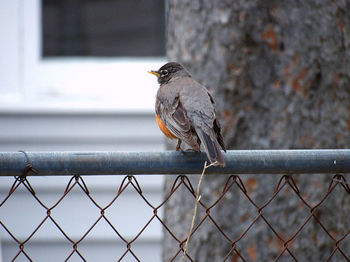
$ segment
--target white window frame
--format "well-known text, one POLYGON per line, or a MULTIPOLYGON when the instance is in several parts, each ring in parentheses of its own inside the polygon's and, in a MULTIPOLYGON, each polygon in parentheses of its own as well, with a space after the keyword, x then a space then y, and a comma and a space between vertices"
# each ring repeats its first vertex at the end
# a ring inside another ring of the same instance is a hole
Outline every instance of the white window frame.
POLYGON ((28 112, 39 111, 66 111, 70 112, 83 111, 101 112, 105 111, 150 112, 154 110, 155 95, 158 87, 155 77, 148 74, 147 70, 159 68, 166 61, 165 57, 143 58, 114 57, 106 58, 79 57, 57 58, 41 58, 42 37, 41 26, 41 0, 0 0, 0 34, 2 38, 0 45, 0 56, 4 59, 0 59, 0 99, 0 112, 9 111, 24 111, 28 112))

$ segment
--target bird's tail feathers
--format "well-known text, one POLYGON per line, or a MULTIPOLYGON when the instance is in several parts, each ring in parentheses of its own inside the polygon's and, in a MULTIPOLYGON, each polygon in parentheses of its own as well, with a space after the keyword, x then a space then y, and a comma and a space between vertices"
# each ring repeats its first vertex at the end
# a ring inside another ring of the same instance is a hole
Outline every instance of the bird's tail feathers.
POLYGON ((213 133, 212 137, 202 130, 198 130, 197 133, 203 145, 208 158, 212 164, 217 163, 215 165, 225 166, 225 162, 224 158, 220 149, 220 146, 217 141, 213 133))

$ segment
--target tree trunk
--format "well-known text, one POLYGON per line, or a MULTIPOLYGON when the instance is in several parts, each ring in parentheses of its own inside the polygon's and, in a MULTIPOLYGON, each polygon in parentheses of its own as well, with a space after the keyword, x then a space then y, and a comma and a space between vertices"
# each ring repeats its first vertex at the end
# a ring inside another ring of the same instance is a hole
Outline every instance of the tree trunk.
MULTIPOLYGON (((169 0, 167 11, 167 60, 181 62, 192 74, 193 78, 206 86, 214 95, 223 130, 224 138, 228 149, 288 149, 311 148, 348 148, 350 144, 350 20, 350 4, 348 0, 268 1, 250 0, 239 1, 183 0, 169 0)), ((278 195, 262 212, 276 231, 285 239, 289 239, 305 221, 310 212, 290 187, 286 187, 278 195)), ((233 187, 210 213, 229 237, 236 240, 258 214, 257 210, 237 188, 233 187)), ((283 249, 283 244, 260 217, 257 222, 238 243, 237 247, 246 261, 274 261, 283 249)), ((335 243, 315 220, 311 219, 289 246, 297 261, 325 261, 335 247, 335 243)), ((230 244, 210 221, 206 220, 192 237, 189 247, 189 255, 197 262, 208 261, 222 261, 231 248, 230 244)), ((336 240, 350 230, 350 197, 340 185, 317 210, 318 217, 336 240)), ((194 200, 182 186, 169 200, 164 213, 166 222, 180 240, 186 238, 190 226, 194 204, 194 200)), ((325 194, 333 175, 293 175, 304 199, 313 207, 325 194)), ((240 175, 251 197, 261 207, 272 195, 280 177, 275 175, 240 175)), ((227 177, 207 175, 201 187, 202 201, 209 205, 215 201, 222 189, 227 177)), ((176 241, 165 231, 163 259, 168 262, 180 248, 176 241)), ((340 243, 343 251, 350 258, 350 236, 340 243)), ((337 250, 330 261, 347 261, 337 250)), ((295 261, 287 251, 277 261, 295 261)), ((164 192, 168 192, 175 178, 167 178, 164 192)), ((228 261, 242 261, 234 252, 228 261)), ((198 177, 191 176, 192 185, 197 186, 198 177)), ((204 216, 205 210, 199 208, 198 219, 204 216)), ((174 261, 181 261, 182 252, 174 261)))

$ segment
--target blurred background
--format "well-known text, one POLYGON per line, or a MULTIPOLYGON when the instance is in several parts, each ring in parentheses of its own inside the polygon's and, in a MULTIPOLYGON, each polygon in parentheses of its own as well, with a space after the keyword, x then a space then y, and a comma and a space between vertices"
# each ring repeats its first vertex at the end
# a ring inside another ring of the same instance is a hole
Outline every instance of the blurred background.
MULTIPOLYGON (((158 69, 165 61, 165 3, 161 0, 136 1, 124 0, 113 1, 107 0, 0 0, 0 7, 0 87, 0 151, 51 151, 64 150, 104 151, 159 151, 164 149, 163 139, 154 119, 154 102, 158 85, 155 78, 146 72, 151 69, 158 69)), ((24 190, 18 190, 9 203, 0 210, 0 218, 20 239, 24 239, 38 224, 45 214, 36 201, 24 190)), ((98 214, 97 210, 81 194, 73 191, 53 216, 62 223, 71 237, 75 240, 86 231, 98 214)), ((68 255, 72 247, 58 230, 49 223, 35 235, 30 244, 29 254, 34 261, 63 261, 68 255)), ((126 238, 134 236, 152 214, 131 190, 123 196, 122 204, 108 215, 126 238), (145 214, 143 218, 137 215, 141 211, 145 214)), ((89 261, 113 261, 119 253, 125 251, 125 244, 116 240, 111 229, 102 224, 85 240, 83 253, 89 261)), ((159 225, 151 226, 135 245, 138 256, 146 261, 160 261, 161 230, 159 225)), ((70 178, 58 177, 54 178, 32 178, 37 192, 45 203, 53 203, 64 190, 70 178)), ((118 190, 122 177, 86 177, 93 195, 103 204, 118 190)), ((160 175, 140 178, 146 194, 154 201, 161 200, 161 188, 163 180, 160 175)), ((1 227, 0 232, 1 249, 3 261, 10 261, 18 251, 18 246, 1 227)), ((14 178, 2 178, 0 185, 1 196, 7 193, 14 178)), ((23 256, 15 261, 28 261, 23 256)), ((77 256, 69 261, 82 261, 77 256)))
MULTIPOLYGON (((154 102, 158 85, 154 76, 147 74, 147 70, 159 68, 167 60, 181 62, 197 81, 205 85, 215 97, 217 113, 221 123, 224 140, 228 149, 322 149, 350 148, 350 30, 349 1, 337 0, 280 1, 246 0, 242 1, 182 0, 60 0, 0 0, 0 147, 0 151, 36 150, 67 150, 160 151, 165 149, 164 140, 154 120, 154 102)), ((333 197, 318 208, 319 220, 332 231, 332 237, 326 236, 321 227, 313 220, 299 232, 290 248, 300 261, 325 261, 335 249, 335 239, 339 239, 349 231, 350 200, 347 193, 341 189, 333 197)), ((46 214, 25 189, 16 191, 1 209, 0 218, 22 240, 34 229, 46 214)), ((291 261, 292 257, 280 250, 286 243, 278 238, 261 219, 238 244, 241 254, 252 261, 291 261)), ((263 213, 281 236, 288 240, 304 222, 310 211, 291 190, 285 190, 263 213)), ((249 204, 245 196, 233 187, 229 195, 222 199, 212 215, 229 236, 237 239, 257 215, 257 208, 249 204)), ((51 214, 74 239, 79 239, 100 212, 76 189, 51 214)), ((179 249, 179 244, 166 230, 163 238, 160 225, 153 222, 132 246, 141 261, 170 261, 179 249)), ((72 249, 71 245, 52 224, 46 222, 28 243, 28 252, 34 261, 58 261, 62 261, 72 249)), ((123 195, 125 202, 115 205, 108 216, 127 238, 135 235, 152 215, 152 211, 131 191, 123 195)), ((125 251, 125 244, 118 240, 107 225, 99 223, 78 246, 87 261, 115 261, 116 254, 125 251)), ((194 234, 189 245, 189 254, 197 261, 221 261, 232 247, 231 243, 223 241, 214 224, 208 223, 194 234)), ((179 238, 187 236, 193 210, 193 199, 185 194, 186 189, 179 189, 160 210, 166 223, 179 238)), ((333 178, 329 175, 300 175, 293 176, 311 207, 322 198, 333 178)), ((259 175, 240 176, 248 187, 250 196, 260 206, 267 202, 278 183, 279 176, 259 175)), ((104 204, 118 191, 121 177, 84 177, 93 197, 104 204)), ((63 192, 69 177, 46 178, 30 177, 30 181, 44 202, 51 203, 63 192)), ((138 180, 149 200, 155 205, 161 202, 164 180, 164 191, 168 193, 176 177, 140 176, 138 180)), ((205 192, 200 200, 209 205, 214 203, 227 178, 223 176, 206 176, 201 187, 205 192)), ((0 227, 1 251, 4 262, 18 252, 18 247, 4 229, 0 227)), ((14 178, 2 178, 0 189, 1 195, 6 195, 14 178)), ((349 236, 341 245, 344 250, 350 250, 349 236)), ((332 258, 342 262, 344 256, 337 251, 332 258)), ((239 256, 232 254, 231 261, 239 261, 239 256)), ((70 261, 81 261, 80 257, 72 257, 70 261)), ((131 256, 122 261, 136 261, 131 256)), ((198 177, 190 176, 194 185, 198 177)), ((22 256, 15 261, 27 261, 22 256)))

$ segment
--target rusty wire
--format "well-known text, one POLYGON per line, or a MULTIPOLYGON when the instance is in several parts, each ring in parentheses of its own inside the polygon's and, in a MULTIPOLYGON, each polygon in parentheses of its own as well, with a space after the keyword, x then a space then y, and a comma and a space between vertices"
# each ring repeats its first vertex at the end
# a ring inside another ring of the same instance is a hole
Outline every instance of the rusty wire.
MULTIPOLYGON (((36 171, 27 160, 28 164, 22 176, 14 178, 14 182, 10 188, 8 193, 0 203, 0 209, 19 187, 22 185, 40 205, 46 211, 46 215, 34 230, 24 239, 17 238, 1 220, 0 223, 1 226, 18 245, 19 248, 17 253, 13 255, 12 261, 15 261, 22 254, 26 257, 28 261, 32 261, 27 251, 27 245, 39 229, 46 221, 51 220, 67 241, 71 243, 72 249, 70 253, 66 257, 65 261, 69 261, 72 256, 76 253, 81 259, 81 261, 87 261, 83 254, 79 251, 79 245, 87 236, 91 231, 101 220, 105 220, 114 232, 116 237, 125 243, 126 248, 123 254, 116 254, 117 261, 122 261, 128 253, 137 261, 141 261, 133 249, 133 244, 143 233, 150 223, 154 220, 158 220, 160 224, 179 246, 178 250, 172 256, 172 261, 176 260, 179 254, 183 254, 186 239, 181 238, 175 234, 161 217, 159 211, 165 204, 180 188, 185 189, 195 198, 195 187, 187 176, 181 175, 175 179, 171 188, 161 203, 157 205, 153 205, 144 194, 140 185, 134 176, 125 176, 120 185, 115 197, 105 206, 100 205, 91 195, 87 185, 82 177, 78 175, 73 176, 68 183, 62 195, 53 205, 49 206, 42 202, 38 197, 35 191, 29 180, 28 174, 36 171), (85 233, 77 240, 73 240, 57 221, 51 215, 52 212, 72 190, 77 187, 81 189, 82 194, 85 194, 100 212, 99 216, 85 233), (112 223, 105 215, 105 211, 123 194, 127 188, 132 188, 153 211, 153 215, 132 239, 126 240, 112 223)), ((207 205, 199 200, 199 205, 204 208, 205 214, 199 221, 194 228, 192 234, 196 234, 198 230, 203 224, 205 220, 209 220, 213 223, 217 230, 231 246, 230 250, 226 255, 223 261, 232 261, 232 256, 237 259, 233 261, 249 261, 237 246, 238 242, 243 239, 254 226, 259 219, 262 219, 266 225, 283 244, 283 247, 278 256, 274 257, 277 262, 280 257, 286 253, 291 257, 293 261, 299 261, 289 246, 307 224, 313 219, 334 243, 334 248, 325 261, 330 261, 336 252, 340 253, 345 261, 350 261, 350 252, 341 248, 341 242, 350 236, 350 229, 342 236, 335 238, 321 221, 316 212, 317 208, 326 200, 336 187, 342 187, 350 197, 350 187, 344 175, 336 174, 330 182, 327 190, 317 204, 312 205, 303 197, 294 178, 289 175, 285 175, 280 178, 274 191, 266 202, 259 206, 251 197, 241 177, 237 175, 233 175, 228 178, 222 189, 221 195, 211 205, 207 205), (276 197, 284 187, 289 187, 311 213, 305 220, 289 238, 285 239, 273 226, 264 214, 264 210, 276 197), (232 238, 220 225, 214 218, 211 212, 214 207, 219 203, 228 191, 235 186, 239 191, 257 211, 257 215, 240 235, 236 238, 232 238)), ((196 261, 190 254, 186 253, 187 259, 190 261, 196 261)))

